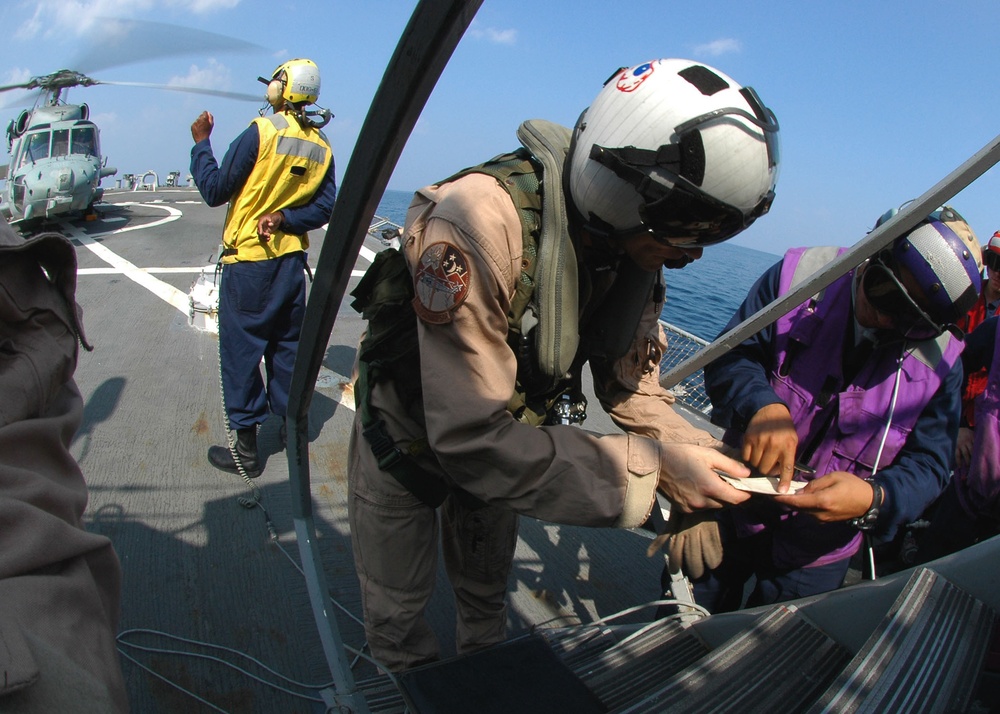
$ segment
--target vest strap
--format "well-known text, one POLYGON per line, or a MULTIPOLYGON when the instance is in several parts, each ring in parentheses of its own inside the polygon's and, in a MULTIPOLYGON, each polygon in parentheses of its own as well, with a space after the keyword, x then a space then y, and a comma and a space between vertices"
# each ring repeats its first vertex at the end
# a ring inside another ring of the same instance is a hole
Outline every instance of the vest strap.
POLYGON ((363 428, 362 433, 378 463, 380 469, 388 473, 406 489, 427 506, 435 508, 441 505, 449 494, 449 490, 445 483, 423 469, 409 456, 396 447, 386 428, 384 421, 376 416, 371 405, 369 382, 369 374, 371 367, 365 362, 359 360, 356 388, 356 404, 363 428))

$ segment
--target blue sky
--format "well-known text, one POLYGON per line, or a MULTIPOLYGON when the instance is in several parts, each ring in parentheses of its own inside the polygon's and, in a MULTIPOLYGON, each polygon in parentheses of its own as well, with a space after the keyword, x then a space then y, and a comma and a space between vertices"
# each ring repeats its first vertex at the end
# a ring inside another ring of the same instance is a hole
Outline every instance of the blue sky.
MULTIPOLYGON (((391 179, 390 189, 410 191, 516 145, 515 129, 523 118, 544 118, 570 126, 616 68, 660 57, 684 57, 704 62, 755 88, 781 123, 782 161, 773 211, 736 239, 736 243, 777 253, 792 245, 851 244, 863 237, 883 211, 925 192, 1000 133, 1000 50, 995 37, 1000 24, 1000 4, 994 0, 811 2, 777 0, 764 4, 738 0, 633 4, 575 0, 485 0, 433 93, 391 179)), ((280 0, 7 0, 0 8, 0 26, 8 29, 0 85, 72 66, 86 48, 111 44, 113 17, 151 20, 218 33, 256 44, 260 49, 245 53, 225 52, 219 46, 159 59, 143 58, 150 48, 135 50, 135 63, 91 72, 95 79, 196 85, 247 93, 263 93, 257 75, 269 75, 282 60, 305 55, 320 64, 323 80, 321 103, 337 115, 327 128, 342 178, 369 105, 416 0, 285 1, 280 0)), ((70 91, 70 101, 86 101, 102 130, 103 149, 120 173, 188 171, 191 121, 206 107, 217 117, 213 141, 218 157, 258 110, 259 105, 180 93, 122 87, 91 87, 70 91)), ((992 169, 952 201, 984 242, 1000 225, 1000 169, 992 169)), ((4 124, 20 110, 8 102, 0 111, 4 124)), ((183 33, 163 38, 167 47, 180 47, 183 33)))

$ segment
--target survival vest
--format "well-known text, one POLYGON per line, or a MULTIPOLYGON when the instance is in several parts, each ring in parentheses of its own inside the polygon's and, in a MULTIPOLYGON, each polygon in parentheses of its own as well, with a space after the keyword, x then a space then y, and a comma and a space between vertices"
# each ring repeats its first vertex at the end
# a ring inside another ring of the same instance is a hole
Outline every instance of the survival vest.
POLYGON ((252 120, 257 127, 259 139, 258 158, 244 185, 230 201, 223 234, 223 263, 265 260, 308 249, 308 237, 277 230, 266 243, 259 240, 257 234, 257 218, 266 213, 307 203, 321 185, 332 160, 332 151, 328 141, 321 131, 312 127, 305 128, 284 112, 252 120))
MULTIPOLYGON (((986 388, 988 372, 985 368, 976 372, 965 375, 965 385, 962 398, 962 412, 963 424, 972 427, 976 427, 975 400, 986 388)), ((957 326, 967 334, 971 332, 986 319, 991 316, 1000 315, 1000 306, 990 312, 986 300, 986 292, 987 286, 985 282, 975 305, 970 310, 964 318, 958 322, 957 326)))
MULTIPOLYGON (((403 406, 413 418, 422 421, 422 396, 418 339, 416 334, 417 318, 411 303, 414 297, 413 280, 403 254, 398 249, 388 248, 377 253, 372 264, 352 293, 352 307, 361 313, 368 325, 358 353, 358 376, 355 386, 356 408, 364 429, 364 436, 383 470, 388 472, 420 500, 432 507, 440 505, 449 493, 447 486, 439 479, 423 471, 410 456, 427 446, 423 442, 411 444, 409 455, 400 451, 370 404, 371 385, 391 380, 403 406)), ((508 316, 509 331, 519 363, 518 374, 531 355, 521 344, 520 324, 533 293, 541 210, 540 181, 541 168, 523 148, 458 173, 440 183, 446 183, 477 171, 493 175, 510 194, 521 220, 523 251, 522 269, 508 316)), ((545 415, 527 411, 528 399, 518 384, 508 408, 519 418, 540 424, 545 415)))
MULTIPOLYGON (((538 250, 541 227, 541 167, 525 148, 502 154, 482 164, 462 170, 440 183, 444 184, 473 173, 485 173, 494 177, 509 193, 521 221, 523 261, 508 315, 508 342, 518 358, 518 385, 507 407, 515 417, 527 423, 542 424, 549 404, 561 392, 558 381, 541 374, 534 357, 531 334, 522 332, 522 321, 534 295, 538 250)), ((386 378, 392 379, 404 404, 413 411, 420 408, 420 366, 416 332, 416 316, 411 303, 414 294, 412 279, 402 252, 391 248, 379 252, 368 271, 351 294, 355 299, 352 304, 369 323, 359 351, 359 362, 368 365, 370 383, 386 378)), ((355 389, 358 400, 367 396, 364 389, 355 389)))

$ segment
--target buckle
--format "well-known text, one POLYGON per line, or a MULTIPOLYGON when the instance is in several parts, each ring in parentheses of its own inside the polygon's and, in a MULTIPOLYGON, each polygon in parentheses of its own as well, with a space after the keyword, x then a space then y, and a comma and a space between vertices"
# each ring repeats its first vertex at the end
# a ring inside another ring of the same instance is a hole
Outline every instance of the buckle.
POLYGON ((384 421, 380 419, 361 431, 363 436, 367 440, 374 455, 378 462, 381 469, 387 470, 396 464, 403 456, 402 452, 397 448, 386 430, 384 421))

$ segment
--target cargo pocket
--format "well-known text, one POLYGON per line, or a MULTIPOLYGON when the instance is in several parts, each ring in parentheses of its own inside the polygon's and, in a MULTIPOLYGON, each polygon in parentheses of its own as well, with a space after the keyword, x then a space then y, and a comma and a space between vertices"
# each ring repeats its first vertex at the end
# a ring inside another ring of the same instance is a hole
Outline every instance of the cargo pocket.
POLYGON ((881 451, 880 469, 890 465, 907 440, 910 430, 893 421, 887 428, 886 415, 874 413, 865 408, 863 391, 859 390, 840 394, 838 421, 841 436, 833 448, 833 458, 828 469, 848 471, 862 478, 872 475, 881 451))
POLYGON ((476 582, 488 583, 506 579, 510 569, 517 535, 517 515, 507 509, 489 506, 469 511, 455 506, 454 499, 448 499, 443 513, 445 535, 453 542, 444 545, 460 558, 461 571, 464 576, 476 582))
POLYGON ((224 278, 224 288, 229 296, 230 304, 234 306, 238 312, 249 315, 260 314, 268 304, 271 286, 271 280, 270 261, 261 261, 257 263, 236 264, 226 272, 230 274, 224 278))

